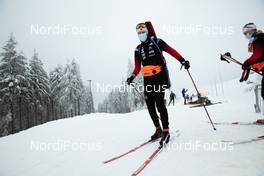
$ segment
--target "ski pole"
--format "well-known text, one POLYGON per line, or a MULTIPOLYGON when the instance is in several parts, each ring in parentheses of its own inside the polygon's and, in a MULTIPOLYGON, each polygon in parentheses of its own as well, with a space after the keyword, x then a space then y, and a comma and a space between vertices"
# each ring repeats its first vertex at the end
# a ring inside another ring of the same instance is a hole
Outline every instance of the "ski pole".
MULTIPOLYGON (((220 61, 225 61, 229 63, 231 63, 228 61, 230 61, 237 64, 242 66, 243 64, 237 60, 228 55, 223 54, 219 54, 221 55, 220 59, 222 60, 220 61)), ((261 73, 252 68, 250 68, 250 70, 260 75, 263 75, 261 73)))
MULTIPOLYGON (((204 103, 202 103, 202 104, 204 108, 208 118, 209 118, 211 124, 214 130, 216 130, 216 129, 212 121, 208 111, 204 103)), ((188 69, 187 68, 187 72, 189 76, 190 77, 193 84, 197 92, 197 95, 201 95, 200 94, 196 85, 193 78, 190 73, 188 69)))

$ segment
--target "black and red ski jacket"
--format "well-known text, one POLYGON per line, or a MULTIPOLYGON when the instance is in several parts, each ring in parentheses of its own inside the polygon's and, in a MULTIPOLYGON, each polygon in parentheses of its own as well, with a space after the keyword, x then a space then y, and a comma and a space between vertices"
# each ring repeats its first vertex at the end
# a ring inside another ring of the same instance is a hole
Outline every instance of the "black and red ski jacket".
POLYGON ((165 42, 161 39, 157 38, 158 39, 153 39, 149 38, 146 42, 142 42, 141 44, 136 47, 135 52, 135 67, 133 73, 134 77, 135 76, 139 73, 141 69, 141 64, 142 66, 153 65, 158 65, 162 66, 166 65, 166 62, 162 54, 163 50, 164 51, 168 53, 172 56, 179 61, 181 61, 183 58, 176 50, 171 47, 165 42))
POLYGON ((244 63, 244 64, 249 65, 251 65, 262 62, 264 61, 264 33, 257 33, 253 42, 252 43, 253 49, 253 53, 244 63))

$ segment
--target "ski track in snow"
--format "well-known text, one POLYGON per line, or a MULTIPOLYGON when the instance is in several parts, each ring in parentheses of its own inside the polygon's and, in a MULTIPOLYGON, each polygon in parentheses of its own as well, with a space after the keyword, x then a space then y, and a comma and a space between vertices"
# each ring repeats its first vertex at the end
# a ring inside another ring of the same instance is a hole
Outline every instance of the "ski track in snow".
MULTIPOLYGON (((157 142, 148 145, 129 155, 107 164, 102 164, 102 162, 129 150, 147 140, 154 130, 151 120, 146 110, 142 110, 136 112, 125 114, 107 114, 101 113, 85 115, 78 117, 50 122, 10 136, 0 138, 0 176, 75 176, 129 176, 143 163, 156 148, 158 144, 157 142), (48 142, 54 142, 58 141, 68 140, 75 142, 89 142, 93 144, 99 144, 99 150, 87 151, 75 151, 71 150, 61 151, 38 151, 29 149, 31 141, 48 142)), ((220 176, 232 176, 236 175, 243 176, 264 176, 264 140, 256 142, 233 146, 233 151, 206 151, 201 149, 197 151, 183 150, 172 150, 166 149, 145 168, 140 175, 145 176, 159 176, 163 175, 170 176, 178 175, 191 176, 203 176, 207 175, 220 176)), ((239 125, 216 125, 217 131, 213 130, 202 107, 200 108, 189 108, 180 102, 173 106, 168 107, 170 122, 170 126, 171 130, 180 129, 180 136, 174 139, 173 144, 178 144, 191 141, 214 142, 220 143, 223 140, 241 140, 264 135, 264 126, 249 125, 245 126, 239 125)), ((262 115, 254 113, 254 92, 244 92, 246 84, 239 84, 237 79, 224 84, 225 90, 225 97, 213 101, 223 101, 222 104, 207 107, 214 122, 231 122, 235 121, 250 122, 262 117, 262 115)))

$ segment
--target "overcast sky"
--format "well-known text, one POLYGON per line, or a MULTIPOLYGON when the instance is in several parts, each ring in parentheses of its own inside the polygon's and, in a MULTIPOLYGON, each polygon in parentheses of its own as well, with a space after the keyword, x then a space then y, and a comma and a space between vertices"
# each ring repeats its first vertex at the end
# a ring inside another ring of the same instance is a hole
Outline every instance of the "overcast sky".
MULTIPOLYGON (((27 57, 31 57, 35 47, 48 72, 58 64, 64 64, 70 59, 75 58, 80 65, 83 80, 93 79, 94 91, 96 83, 120 84, 122 77, 126 77, 128 59, 134 62, 134 49, 139 43, 135 30, 135 25, 140 22, 151 20, 156 30, 157 35, 173 47, 191 62, 191 72, 201 87, 220 80, 220 74, 223 80, 227 80, 239 76, 241 72, 240 67, 219 62, 219 54, 229 50, 233 56, 243 61, 250 55, 247 51, 247 41, 241 33, 241 28, 245 23, 254 22, 260 29, 264 29, 264 0, 247 0, 243 1, 237 0, 232 1, 228 0, 215 1, 209 0, 153 0, 149 1, 135 0, 131 1, 117 0, 0 0, 0 45, 3 46, 11 32, 19 42, 18 49, 23 51, 27 57), (68 29, 65 33, 56 33, 55 28, 60 29, 68 29), (37 27, 43 31, 37 33, 37 27), (48 28, 54 31, 47 32, 48 28), (82 30, 79 34, 76 30, 82 30)), ((180 64, 169 55, 165 54, 167 60, 174 91, 178 92, 183 87, 191 87, 190 81, 185 71, 179 71, 180 64)), ((96 102, 102 101, 103 96, 95 92, 96 102)))

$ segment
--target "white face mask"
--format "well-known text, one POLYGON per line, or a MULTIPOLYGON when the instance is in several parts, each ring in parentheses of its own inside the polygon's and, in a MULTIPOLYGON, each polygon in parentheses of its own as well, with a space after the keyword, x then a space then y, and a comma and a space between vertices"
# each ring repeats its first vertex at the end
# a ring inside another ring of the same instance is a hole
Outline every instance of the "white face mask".
POLYGON ((251 40, 252 38, 252 33, 248 33, 245 35, 246 39, 251 40))
POLYGON ((247 32, 246 35, 244 32, 244 34, 246 38, 247 39, 251 41, 252 40, 254 40, 254 33, 255 35, 256 31, 249 31, 251 32, 247 32))
POLYGON ((138 37, 141 42, 145 42, 147 39, 147 33, 145 32, 146 33, 138 34, 138 37))

